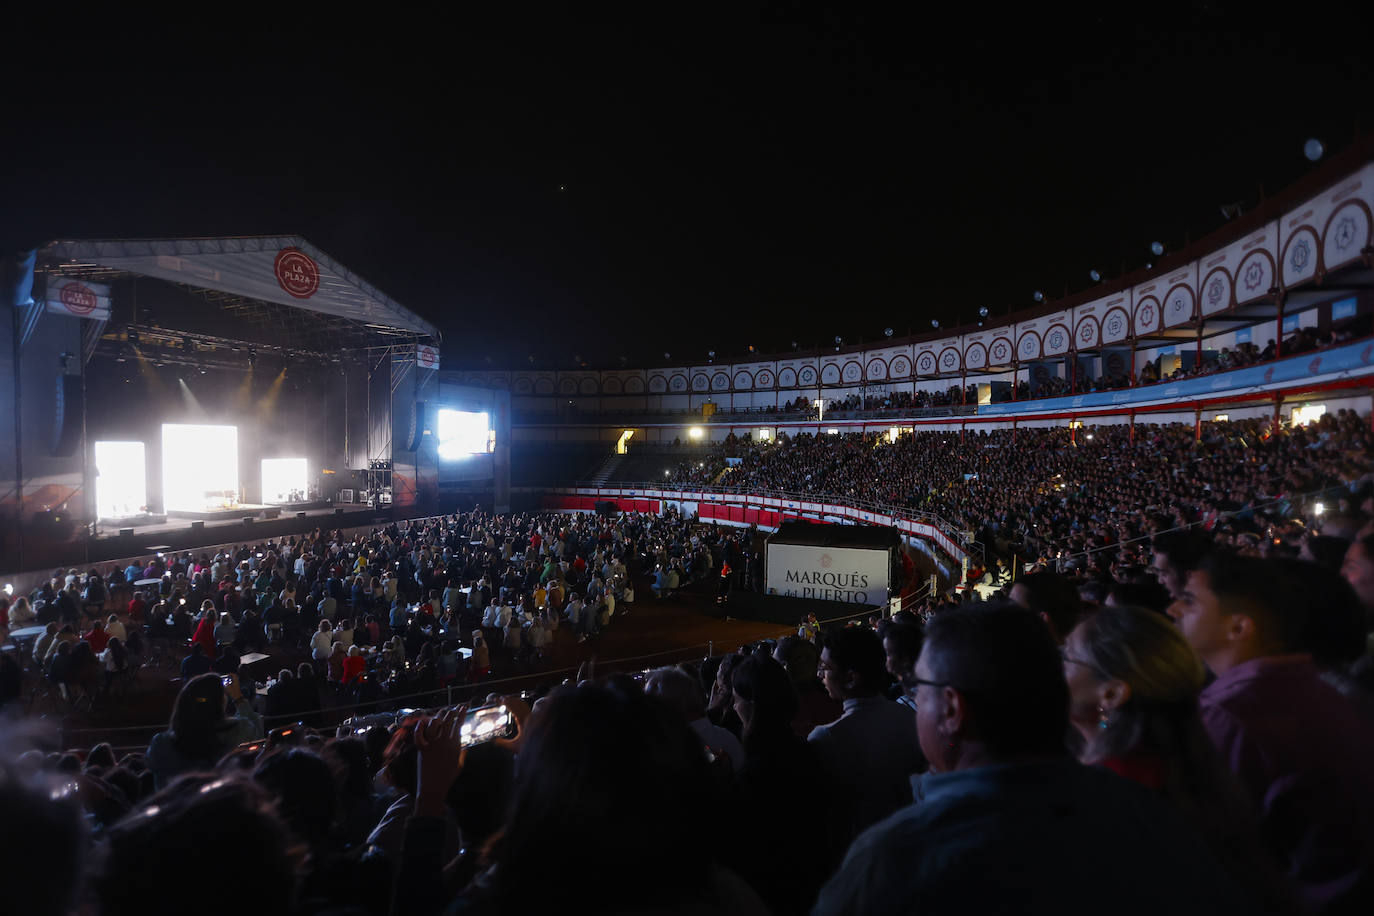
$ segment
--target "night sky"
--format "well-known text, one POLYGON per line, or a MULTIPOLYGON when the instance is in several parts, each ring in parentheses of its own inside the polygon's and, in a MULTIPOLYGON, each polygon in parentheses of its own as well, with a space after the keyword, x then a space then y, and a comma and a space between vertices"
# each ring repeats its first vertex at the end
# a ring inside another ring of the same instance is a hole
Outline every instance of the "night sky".
POLYGON ((998 314, 1030 305, 1034 288, 1056 296, 1088 287, 1091 267, 1111 278, 1142 265, 1155 238, 1176 248, 1221 226, 1220 204, 1254 205, 1309 170, 1301 147, 1313 135, 1334 152, 1374 125, 1358 117, 1374 95, 1374 46, 1351 13, 1304 3, 1271 20, 1257 20, 1253 4, 1130 5, 1126 11, 1014 22, 981 3, 940 19, 796 14, 741 6, 719 19, 648 19, 633 26, 540 22, 492 34, 464 24, 376 7, 352 22, 280 9, 274 18, 229 23, 166 17, 154 23, 82 22, 75 35, 53 25, 28 31, 33 42, 9 57, 3 173, 6 245, 63 238, 299 233, 443 330, 445 366, 571 366, 576 355, 595 367, 701 360, 829 342, 837 333, 851 343, 971 320, 981 304, 998 314))

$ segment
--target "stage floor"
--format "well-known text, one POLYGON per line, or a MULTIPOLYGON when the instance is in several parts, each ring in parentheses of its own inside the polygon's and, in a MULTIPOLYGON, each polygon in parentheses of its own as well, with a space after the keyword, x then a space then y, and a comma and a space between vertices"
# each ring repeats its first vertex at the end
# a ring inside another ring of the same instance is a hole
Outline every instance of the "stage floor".
POLYGON ((165 545, 174 550, 196 550, 229 543, 258 542, 273 538, 305 533, 317 528, 357 527, 389 524, 393 518, 391 511, 381 511, 364 506, 338 506, 345 511, 337 513, 334 507, 303 510, 282 508, 281 517, 274 519, 255 519, 251 525, 244 525, 243 518, 251 513, 244 509, 226 511, 217 518, 204 519, 203 527, 192 529, 187 518, 172 518, 165 522, 135 525, 131 536, 121 536, 116 528, 102 524, 100 535, 90 540, 90 561, 101 561, 139 556, 146 553, 149 545, 165 545), (304 517, 297 517, 297 512, 304 512, 304 517))

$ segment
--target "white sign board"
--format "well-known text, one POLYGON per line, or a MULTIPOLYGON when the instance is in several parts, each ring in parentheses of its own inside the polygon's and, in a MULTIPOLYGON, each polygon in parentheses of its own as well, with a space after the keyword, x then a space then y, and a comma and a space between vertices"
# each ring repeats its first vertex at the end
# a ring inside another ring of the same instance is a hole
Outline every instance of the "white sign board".
POLYGON ((889 551, 884 550, 808 546, 768 543, 766 588, 770 594, 871 605, 887 604, 888 596, 889 551))

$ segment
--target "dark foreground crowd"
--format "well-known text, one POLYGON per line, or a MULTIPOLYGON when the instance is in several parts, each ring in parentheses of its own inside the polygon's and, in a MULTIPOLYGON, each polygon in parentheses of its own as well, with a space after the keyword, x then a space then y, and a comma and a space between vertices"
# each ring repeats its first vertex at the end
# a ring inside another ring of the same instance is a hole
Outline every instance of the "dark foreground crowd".
POLYGON ((761 643, 699 663, 567 683, 535 696, 488 697, 517 723, 494 740, 464 747, 465 707, 410 714, 389 725, 326 734, 288 726, 263 736, 234 676, 202 675, 185 683, 167 727, 142 755, 11 753, 0 771, 0 886, 13 913, 309 913, 416 914, 504 912, 703 913, 1369 913, 1374 893, 1374 738, 1368 633, 1374 625, 1374 523, 1362 518, 1336 568, 1299 558, 1245 556, 1195 532, 1160 536, 1152 560, 1164 610, 1130 605, 1048 569, 1016 579, 1003 598, 826 631, 761 643))

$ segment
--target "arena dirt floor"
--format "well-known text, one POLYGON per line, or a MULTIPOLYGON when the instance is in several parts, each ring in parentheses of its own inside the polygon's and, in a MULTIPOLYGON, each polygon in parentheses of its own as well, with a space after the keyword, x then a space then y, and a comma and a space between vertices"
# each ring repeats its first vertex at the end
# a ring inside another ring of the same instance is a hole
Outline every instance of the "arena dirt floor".
MULTIPOLYGON (((705 580, 664 599, 655 599, 645 583, 627 614, 618 613, 597 639, 579 644, 566 625, 557 630, 551 652, 544 660, 519 661, 501 652, 493 652, 492 675, 473 685, 456 684, 451 694, 454 702, 479 699, 490 693, 513 693, 557 684, 576 675, 584 665, 594 665, 594 673, 636 672, 649 667, 694 660, 736 650, 740 645, 796 631, 777 624, 725 618, 705 580)), ((142 668, 127 688, 97 698, 89 708, 83 701, 76 710, 34 688, 37 682, 32 666, 25 667, 24 700, 30 704, 28 715, 11 725, 9 739, 46 749, 85 748, 106 740, 125 752, 143 748, 154 732, 165 729, 180 682, 179 667, 184 648, 163 666, 142 668)), ((252 667, 260 681, 307 658, 273 645, 269 658, 252 667)), ((355 711, 348 708, 326 708, 320 725, 330 727, 355 711)), ((422 706, 429 697, 400 704, 422 706)))

